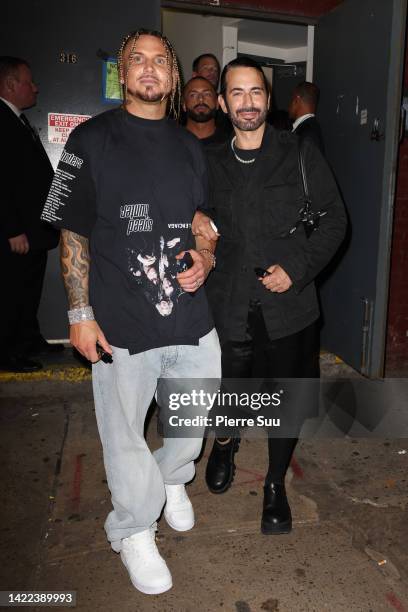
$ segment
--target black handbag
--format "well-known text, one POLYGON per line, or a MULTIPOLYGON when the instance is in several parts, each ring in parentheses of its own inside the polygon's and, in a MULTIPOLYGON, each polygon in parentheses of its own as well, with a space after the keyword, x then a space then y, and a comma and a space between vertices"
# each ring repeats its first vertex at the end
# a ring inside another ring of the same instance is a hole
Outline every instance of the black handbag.
POLYGON ((303 192, 303 201, 304 203, 302 207, 299 211, 299 218, 295 225, 290 229, 288 235, 294 234, 299 227, 303 225, 306 237, 309 238, 313 232, 319 228, 320 218, 327 214, 327 211, 323 210, 315 211, 312 210, 312 202, 308 186, 306 170, 302 148, 302 144, 299 142, 298 156, 298 160, 303 192))

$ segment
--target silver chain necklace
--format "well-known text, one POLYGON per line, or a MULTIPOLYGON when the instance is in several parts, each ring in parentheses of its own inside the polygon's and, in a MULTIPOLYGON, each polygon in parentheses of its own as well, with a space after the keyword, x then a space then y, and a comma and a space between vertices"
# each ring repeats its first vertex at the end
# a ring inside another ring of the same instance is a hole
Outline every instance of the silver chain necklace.
POLYGON ((254 163, 255 159, 257 158, 253 157, 255 158, 249 160, 245 160, 238 156, 234 147, 234 144, 236 140, 236 136, 234 136, 231 141, 231 148, 234 155, 236 159, 240 162, 244 164, 250 164, 254 163))

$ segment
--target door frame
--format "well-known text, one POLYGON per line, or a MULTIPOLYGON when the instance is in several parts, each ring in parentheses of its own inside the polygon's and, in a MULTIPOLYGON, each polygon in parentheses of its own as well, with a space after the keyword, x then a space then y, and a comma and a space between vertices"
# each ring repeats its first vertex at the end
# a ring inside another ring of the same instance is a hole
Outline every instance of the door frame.
POLYGON ((205 4, 198 2, 185 2, 182 0, 161 0, 161 8, 170 9, 175 9, 179 11, 192 13, 209 14, 215 16, 221 16, 237 18, 242 18, 266 21, 281 22, 304 25, 315 25, 319 22, 317 18, 275 12, 262 10, 233 7, 222 7, 215 4, 205 4))
POLYGON ((393 15, 391 41, 389 78, 387 96, 387 110, 384 129, 386 135, 394 134, 393 138, 386 138, 385 145, 383 181, 381 207, 375 306, 368 335, 367 358, 362 373, 375 378, 380 378, 384 376, 386 342, 387 334, 387 326, 391 256, 393 232, 394 210, 401 115, 401 102, 403 82, 403 73, 405 62, 405 46, 407 7, 407 0, 393 0, 393 15))

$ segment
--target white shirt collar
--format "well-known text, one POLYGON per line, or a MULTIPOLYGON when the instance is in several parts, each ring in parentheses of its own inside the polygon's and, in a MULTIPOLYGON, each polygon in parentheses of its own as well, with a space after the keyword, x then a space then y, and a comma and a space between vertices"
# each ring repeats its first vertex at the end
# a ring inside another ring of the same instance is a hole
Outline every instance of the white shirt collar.
POLYGON ((306 114, 300 117, 294 121, 292 131, 293 133, 297 128, 297 127, 307 119, 315 116, 315 114, 311 113, 307 114, 306 114))
POLYGON ((2 100, 16 115, 19 119, 22 112, 22 110, 18 109, 14 104, 7 100, 1 97, 0 96, 0 100, 2 100))

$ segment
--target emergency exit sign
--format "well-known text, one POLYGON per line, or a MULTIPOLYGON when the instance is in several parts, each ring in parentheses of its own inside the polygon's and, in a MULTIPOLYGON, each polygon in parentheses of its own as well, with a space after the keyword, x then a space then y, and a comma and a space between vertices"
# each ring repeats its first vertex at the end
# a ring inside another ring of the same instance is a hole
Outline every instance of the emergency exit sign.
POLYGON ((65 144, 69 136, 73 129, 91 117, 90 115, 48 113, 48 142, 56 144, 65 144))

